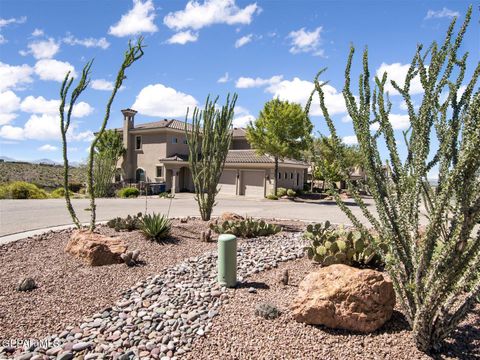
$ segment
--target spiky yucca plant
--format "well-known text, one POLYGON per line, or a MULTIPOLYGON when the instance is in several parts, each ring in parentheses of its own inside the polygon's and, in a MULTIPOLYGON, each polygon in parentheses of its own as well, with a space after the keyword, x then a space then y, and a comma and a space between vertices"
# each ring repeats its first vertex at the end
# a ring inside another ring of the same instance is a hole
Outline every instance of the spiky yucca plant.
MULTIPOLYGON (((399 155, 397 139, 390 121, 391 102, 386 91, 387 74, 375 78, 375 88, 371 89, 367 49, 363 55, 363 72, 360 76, 358 98, 351 91, 350 75, 354 51, 352 46, 346 67, 343 93, 359 144, 367 177, 367 182, 375 203, 378 215, 374 215, 367 207, 351 182, 346 182, 365 216, 378 234, 389 246, 388 251, 381 251, 404 313, 412 328, 417 347, 426 352, 440 349, 442 342, 466 315, 480 292, 480 230, 474 227, 480 218, 480 89, 475 88, 480 72, 480 63, 476 64, 470 79, 466 79, 468 53, 459 57, 458 52, 471 17, 471 6, 458 33, 454 33, 456 19, 453 20, 441 45, 434 42, 425 52, 419 44, 402 86, 394 81, 390 82, 406 103, 411 127, 403 133, 408 155, 404 159, 399 155), (412 81, 418 78, 424 90, 418 110, 414 105, 410 92, 412 81), (438 184, 435 188, 427 181, 427 174, 436 167, 439 173, 438 184), (388 150, 388 160, 383 159, 379 150, 379 141, 384 141, 388 150), (430 141, 434 135, 438 139, 439 148, 433 148, 430 141), (422 218, 421 209, 425 209, 426 216, 422 218)), ((308 112, 313 96, 318 93, 323 114, 330 130, 339 161, 345 163, 340 140, 325 103, 322 85, 318 80, 320 73, 315 79, 315 88, 305 110, 308 112)), ((366 226, 344 204, 336 193, 338 204, 356 227, 369 237, 366 226)))

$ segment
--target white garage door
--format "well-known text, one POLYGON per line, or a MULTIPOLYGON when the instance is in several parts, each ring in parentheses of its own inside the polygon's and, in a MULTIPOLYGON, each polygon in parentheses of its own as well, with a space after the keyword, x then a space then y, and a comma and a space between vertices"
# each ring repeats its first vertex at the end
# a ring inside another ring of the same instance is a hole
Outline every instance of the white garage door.
POLYGON ((255 197, 262 198, 264 197, 264 179, 265 171, 246 170, 248 171, 242 171, 242 175, 243 195, 251 197, 255 197))
POLYGON ((230 195, 236 195, 236 178, 237 172, 234 170, 224 170, 220 178, 219 184, 218 186, 220 189, 219 193, 221 194, 230 195))

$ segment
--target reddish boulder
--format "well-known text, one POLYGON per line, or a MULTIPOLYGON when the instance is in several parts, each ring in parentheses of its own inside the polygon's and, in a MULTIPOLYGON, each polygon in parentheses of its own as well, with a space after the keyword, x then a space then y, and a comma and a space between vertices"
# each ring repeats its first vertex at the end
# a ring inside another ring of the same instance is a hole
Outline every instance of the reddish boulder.
POLYGON ((245 218, 237 214, 229 212, 225 212, 219 217, 219 221, 221 222, 228 221, 241 221, 245 218))
POLYGON ((79 230, 73 232, 67 245, 65 251, 75 256, 92 266, 98 266, 114 264, 123 262, 121 255, 128 249, 124 242, 119 239, 113 238, 88 231, 77 231, 79 230))
POLYGON ((361 270, 342 264, 335 264, 311 273, 300 283, 298 294, 291 307, 295 319, 299 322, 316 325, 322 325, 332 328, 345 329, 358 332, 366 333, 374 331, 382 326, 391 317, 395 303, 395 295, 392 283, 380 272, 368 269, 361 270))

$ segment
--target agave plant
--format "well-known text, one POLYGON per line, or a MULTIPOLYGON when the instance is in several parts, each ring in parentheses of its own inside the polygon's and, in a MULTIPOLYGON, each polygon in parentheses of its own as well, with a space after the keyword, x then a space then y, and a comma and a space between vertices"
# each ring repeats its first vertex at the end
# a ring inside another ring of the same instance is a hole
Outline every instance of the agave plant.
POLYGON ((158 241, 164 239, 169 236, 171 229, 171 221, 164 215, 153 213, 151 214, 147 214, 143 216, 142 221, 141 230, 144 235, 153 240, 158 241))

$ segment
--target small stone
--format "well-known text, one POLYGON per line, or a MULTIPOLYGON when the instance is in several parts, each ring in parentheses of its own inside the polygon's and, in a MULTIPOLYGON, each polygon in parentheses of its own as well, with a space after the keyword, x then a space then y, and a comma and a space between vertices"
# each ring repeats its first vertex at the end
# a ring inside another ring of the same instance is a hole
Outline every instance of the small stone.
POLYGON ((20 356, 16 357, 15 356, 15 360, 28 360, 32 358, 33 354, 28 352, 29 353, 26 353, 20 356))
POLYGON ((26 292, 24 291, 29 291, 33 290, 37 288, 37 286, 34 279, 30 277, 26 277, 20 281, 17 287, 17 291, 21 291, 26 292))
POLYGON ((280 316, 280 312, 274 305, 267 303, 261 303, 256 306, 255 311, 255 315, 260 316, 266 319, 274 319, 280 316))
POLYGON ((248 290, 249 293, 257 293, 257 289, 253 287, 250 287, 248 290))
POLYGON ((57 360, 69 360, 73 359, 74 356, 72 352, 65 352, 61 354, 57 357, 57 360))
POLYGON ((55 347, 47 350, 46 353, 47 356, 55 356, 59 354, 62 350, 62 347, 58 346, 60 347, 55 347))
POLYGON ((90 347, 92 344, 88 342, 78 342, 80 343, 76 343, 72 346, 72 350, 75 352, 79 352, 84 350, 90 347))

